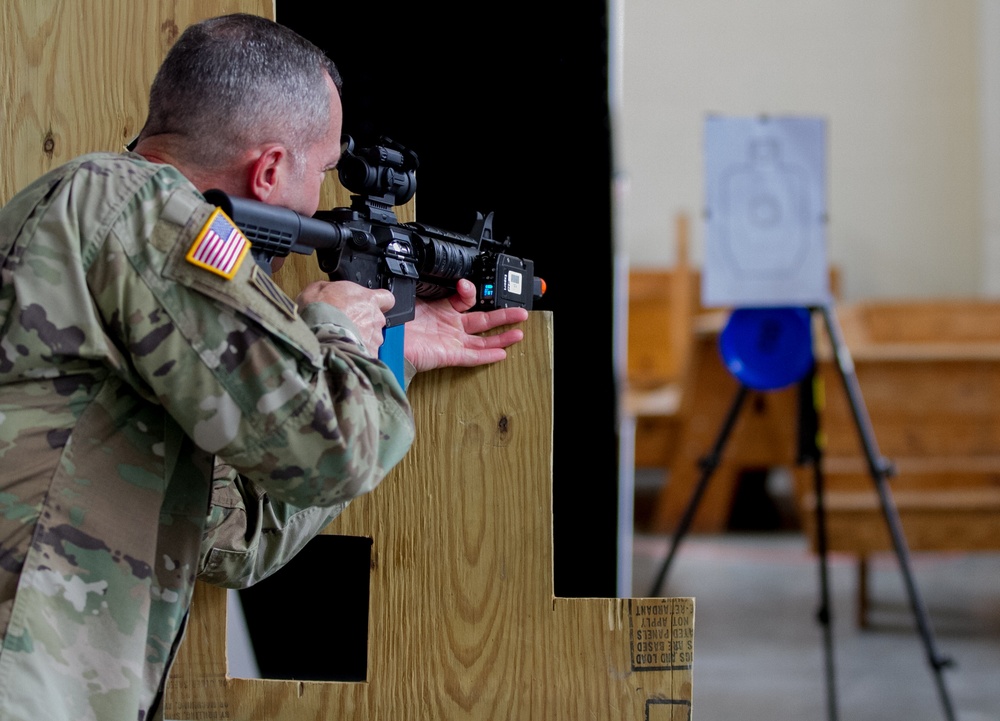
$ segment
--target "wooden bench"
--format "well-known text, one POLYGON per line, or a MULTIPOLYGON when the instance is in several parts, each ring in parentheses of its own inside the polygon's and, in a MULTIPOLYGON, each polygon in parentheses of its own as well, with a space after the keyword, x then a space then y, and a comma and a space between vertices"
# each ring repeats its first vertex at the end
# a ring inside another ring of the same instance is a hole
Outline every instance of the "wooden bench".
MULTIPOLYGON (((690 364, 683 383, 676 421, 677 425, 676 440, 664 480, 656 499, 649 527, 653 533, 671 533, 675 531, 702 479, 706 457, 714 447, 739 389, 739 383, 725 366, 718 349, 718 336, 728 316, 725 312, 701 313, 694 327, 690 364)), ((740 480, 747 473, 795 465, 797 449, 797 390, 792 388, 766 392, 750 391, 730 431, 688 528, 689 532, 720 532, 726 530, 733 510, 740 480)))
POLYGON ((692 325, 697 305, 697 273, 690 268, 687 257, 688 237, 688 218, 683 214, 676 217, 676 236, 677 258, 675 265, 667 268, 634 268, 629 271, 628 304, 627 373, 622 399, 624 412, 635 419, 634 465, 639 468, 669 466, 677 441, 682 380, 687 372, 692 342, 692 325))
MULTIPOLYGON (((700 304, 700 273, 685 266, 657 271, 633 269, 630 274, 628 368, 631 393, 626 394, 624 408, 635 416, 635 467, 665 468, 665 476, 647 523, 650 533, 674 532, 703 474, 703 459, 713 448, 740 385, 725 366, 718 351, 718 337, 729 316, 729 309, 707 308, 700 304), (649 378, 660 378, 660 384, 650 387, 649 378)), ((775 467, 793 467, 797 460, 798 397, 796 387, 769 392, 751 391, 730 434, 689 529, 695 532, 718 532, 727 529, 741 479, 747 473, 764 473, 775 467)), ((834 297, 839 296, 840 276, 836 268, 830 269, 830 282, 834 297)))
MULTIPOLYGON (((1000 551, 1000 302, 968 300, 871 301, 842 305, 835 309, 880 453, 896 469, 887 482, 900 517, 908 548, 913 551, 1000 551)), ((858 624, 867 626, 869 606, 868 561, 873 554, 893 551, 891 539, 840 375, 824 336, 820 335, 817 350, 820 377, 824 389, 820 420, 823 437, 824 501, 828 550, 858 557, 858 624)), ((812 485, 799 484, 802 523, 815 549, 815 498, 812 485)))

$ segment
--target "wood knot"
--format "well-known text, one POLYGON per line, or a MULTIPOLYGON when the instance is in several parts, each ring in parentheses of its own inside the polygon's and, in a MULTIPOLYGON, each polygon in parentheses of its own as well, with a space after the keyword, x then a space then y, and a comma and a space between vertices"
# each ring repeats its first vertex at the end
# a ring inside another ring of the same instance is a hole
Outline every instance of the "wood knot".
POLYGON ((55 146, 56 144, 54 135, 50 128, 47 132, 43 141, 43 151, 48 158, 52 160, 55 150, 55 146))
POLYGON ((498 429, 502 435, 503 434, 507 433, 509 429, 509 421, 507 415, 502 415, 498 422, 498 429))
POLYGON ((173 46, 179 35, 179 29, 176 23, 171 19, 166 19, 161 25, 160 29, 164 36, 164 40, 167 47, 173 46))

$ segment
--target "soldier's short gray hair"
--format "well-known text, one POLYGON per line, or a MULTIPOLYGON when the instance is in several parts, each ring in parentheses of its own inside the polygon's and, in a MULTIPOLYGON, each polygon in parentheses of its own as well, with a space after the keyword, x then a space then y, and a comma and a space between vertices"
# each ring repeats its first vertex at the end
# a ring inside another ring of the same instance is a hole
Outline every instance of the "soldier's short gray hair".
POLYGON ((339 92, 343 84, 338 69, 322 50, 292 30, 263 17, 240 13, 208 19, 187 28, 178 38, 157 73, 150 90, 149 115, 140 137, 174 133, 188 161, 207 167, 220 167, 243 150, 265 142, 280 142, 286 145, 299 162, 309 146, 328 131, 330 95, 325 78, 328 74, 339 92))

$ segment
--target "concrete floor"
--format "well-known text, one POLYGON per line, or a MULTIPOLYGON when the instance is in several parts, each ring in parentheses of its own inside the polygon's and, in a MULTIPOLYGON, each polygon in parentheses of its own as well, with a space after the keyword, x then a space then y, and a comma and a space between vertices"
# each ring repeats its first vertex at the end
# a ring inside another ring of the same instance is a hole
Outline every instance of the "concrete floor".
MULTIPOLYGON (((869 628, 861 630, 856 622, 856 564, 851 557, 832 555, 829 560, 833 683, 828 683, 823 627, 817 619, 821 596, 820 565, 801 533, 783 531, 687 535, 678 546, 660 595, 695 597, 695 661, 693 673, 693 721, 1000 721, 1000 554, 913 554, 911 571, 930 624, 930 643, 940 656, 952 658, 954 665, 937 673, 933 669, 894 554, 876 557, 871 566, 869 628)), ((633 596, 647 596, 671 544, 670 536, 637 535, 633 538, 633 596)))

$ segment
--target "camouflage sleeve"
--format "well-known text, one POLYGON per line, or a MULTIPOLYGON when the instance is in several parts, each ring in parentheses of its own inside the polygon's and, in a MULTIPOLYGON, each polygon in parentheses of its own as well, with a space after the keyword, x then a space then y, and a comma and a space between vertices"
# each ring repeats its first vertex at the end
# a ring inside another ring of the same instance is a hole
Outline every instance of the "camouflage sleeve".
POLYGON ((87 284, 105 322, 125 351, 121 372, 130 374, 129 384, 156 399, 201 449, 223 457, 272 499, 299 507, 334 506, 373 489, 408 450, 414 434, 412 413, 404 392, 387 366, 366 351, 353 325, 340 310, 324 304, 311 304, 300 311, 246 253, 228 278, 192 257, 209 233, 223 232, 214 209, 186 186, 172 187, 157 177, 144 183, 93 252, 87 267, 87 284))
POLYGON ((273 501, 253 482, 240 476, 232 466, 221 462, 216 465, 210 512, 203 539, 198 578, 203 581, 227 588, 246 588, 266 578, 289 562, 310 540, 318 534, 347 506, 346 502, 328 508, 312 507, 303 509, 278 501, 273 501))

